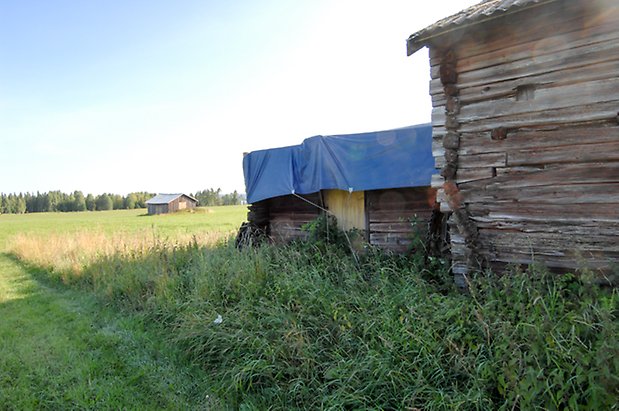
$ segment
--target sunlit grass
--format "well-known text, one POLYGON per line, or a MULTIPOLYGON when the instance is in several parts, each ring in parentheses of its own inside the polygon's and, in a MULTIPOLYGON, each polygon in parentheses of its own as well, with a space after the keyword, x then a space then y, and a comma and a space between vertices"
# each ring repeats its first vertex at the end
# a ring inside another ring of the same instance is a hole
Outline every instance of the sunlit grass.
POLYGON ((10 257, 0 254, 0 287, 10 283, 9 293, 3 293, 0 302, 0 410, 59 409, 185 409, 208 408, 209 400, 204 374, 179 358, 175 351, 161 343, 161 338, 146 329, 141 317, 125 313, 121 317, 117 311, 104 306, 91 295, 68 289, 53 288, 39 285, 34 279, 45 274, 34 269, 26 270, 10 257))
POLYGON ((145 210, 122 210, 105 212, 43 213, 20 215, 0 215, 0 409, 220 409, 211 394, 206 372, 188 361, 173 344, 168 344, 157 327, 138 313, 120 312, 92 294, 60 286, 51 280, 55 276, 64 282, 79 281, 87 267, 94 267, 98 261, 115 256, 118 260, 148 254, 149 250, 191 244, 208 245, 228 236, 245 218, 246 208, 241 206, 201 209, 194 213, 181 213, 163 216, 145 216, 145 210))
POLYGON ((163 238, 151 231, 146 230, 135 232, 110 233, 91 231, 82 231, 60 234, 56 233, 43 235, 29 233, 16 235, 9 240, 9 252, 27 263, 72 276, 79 276, 85 267, 104 257, 115 255, 121 257, 144 253, 151 249, 167 245, 181 246, 189 244, 208 246, 215 244, 229 237, 234 232, 216 231, 196 234, 184 233, 177 234, 172 238, 163 238))
POLYGON ((284 247, 264 246, 239 250, 226 240, 225 224, 213 230, 216 234, 199 239, 204 227, 218 220, 206 218, 215 213, 167 216, 158 218, 111 214, 103 217, 126 223, 114 232, 109 225, 59 227, 48 232, 13 233, 13 252, 56 294, 64 294, 61 302, 35 287, 22 298, 0 306, 10 321, 0 322, 0 370, 11 369, 8 379, 0 374, 0 388, 22 403, 20 408, 115 408, 144 409, 175 408, 254 409, 586 409, 614 409, 619 388, 618 291, 599 288, 576 275, 556 276, 538 268, 499 277, 489 273, 470 280, 468 294, 453 288, 445 262, 417 255, 409 258, 385 255, 371 248, 355 262, 347 249, 317 241, 284 247), (202 219, 202 230, 190 225, 196 216, 202 219), (178 359, 160 364, 158 360, 179 354, 178 359), (100 311, 109 317, 102 322, 95 313, 100 311), (88 346, 104 347, 94 355, 88 346), (71 287, 55 287, 57 280, 71 287), (146 352, 139 348, 155 342, 146 352))
POLYGON ((0 258, 0 304, 13 300, 25 298, 34 285, 32 279, 18 267, 11 263, 11 261, 6 258, 0 258))

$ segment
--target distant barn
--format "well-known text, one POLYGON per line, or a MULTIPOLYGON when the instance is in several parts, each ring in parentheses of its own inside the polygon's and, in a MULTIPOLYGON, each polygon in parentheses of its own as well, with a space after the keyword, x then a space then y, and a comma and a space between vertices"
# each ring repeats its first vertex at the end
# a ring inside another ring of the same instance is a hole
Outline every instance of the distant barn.
POLYGON ((188 195, 180 193, 181 194, 159 194, 145 202, 148 208, 148 214, 150 215, 170 213, 186 209, 192 209, 196 207, 198 203, 198 200, 188 195))
POLYGON ((249 209, 248 218, 249 225, 266 233, 273 242, 280 243, 307 238, 308 234, 302 227, 326 211, 337 218, 338 224, 344 230, 357 229, 369 243, 394 252, 403 252, 409 249, 414 233, 428 234, 427 230, 433 215, 437 214, 436 191, 430 187, 431 178, 436 172, 431 146, 431 125, 418 125, 393 130, 334 136, 317 136, 306 139, 300 145, 256 151, 246 154, 243 163, 249 209))

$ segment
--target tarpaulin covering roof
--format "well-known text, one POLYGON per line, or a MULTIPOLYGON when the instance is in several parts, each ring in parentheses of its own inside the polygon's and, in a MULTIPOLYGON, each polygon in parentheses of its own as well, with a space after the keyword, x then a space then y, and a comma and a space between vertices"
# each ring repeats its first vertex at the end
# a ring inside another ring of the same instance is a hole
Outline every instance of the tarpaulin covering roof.
POLYGON ((353 191, 408 187, 429 186, 432 174, 436 173, 434 159, 432 153, 432 126, 427 124, 391 130, 358 134, 327 136, 317 136, 306 139, 301 145, 255 151, 244 156, 243 165, 248 203, 252 203, 274 197, 291 194, 309 194, 325 189, 337 189, 353 191))

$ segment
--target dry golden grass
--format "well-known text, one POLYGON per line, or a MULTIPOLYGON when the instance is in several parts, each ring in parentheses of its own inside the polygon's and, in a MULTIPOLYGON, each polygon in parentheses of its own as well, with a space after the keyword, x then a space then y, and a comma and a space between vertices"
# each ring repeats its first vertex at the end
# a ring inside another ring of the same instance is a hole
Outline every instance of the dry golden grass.
POLYGON ((155 247, 161 247, 167 245, 184 245, 195 242, 199 245, 213 245, 228 238, 231 234, 227 232, 209 232, 201 234, 178 234, 172 238, 160 238, 148 230, 137 232, 112 234, 93 231, 80 231, 73 233, 51 234, 44 235, 28 233, 15 235, 9 242, 9 251, 27 263, 75 276, 79 276, 84 268, 99 258, 112 255, 127 255, 146 251, 155 247))

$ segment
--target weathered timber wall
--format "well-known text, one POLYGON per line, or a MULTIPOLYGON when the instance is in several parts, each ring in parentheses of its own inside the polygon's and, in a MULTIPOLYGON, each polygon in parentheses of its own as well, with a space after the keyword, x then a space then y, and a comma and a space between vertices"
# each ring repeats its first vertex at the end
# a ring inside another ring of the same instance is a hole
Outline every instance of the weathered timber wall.
POLYGON ((428 187, 421 187, 417 188, 408 188, 365 191, 367 228, 369 235, 369 242, 386 250, 400 253, 408 250, 411 245, 413 236, 418 235, 425 239, 428 234, 428 229, 432 214, 436 207, 436 190, 428 187))
MULTIPOLYGON (((264 200, 251 205, 248 214, 248 221, 255 226, 263 230, 268 234, 274 243, 286 243, 295 240, 302 240, 307 238, 308 233, 301 229, 302 226, 318 217, 321 213, 321 209, 293 195, 287 195, 264 200)), ((301 196, 312 203, 323 206, 322 198, 320 193, 315 193, 301 196)))
POLYGON ((537 260, 558 271, 588 267, 605 271, 619 261, 619 3, 607 0, 566 0, 543 5, 436 38, 430 48, 432 78, 430 88, 433 104, 433 152, 442 176, 433 180, 441 210, 450 212, 451 250, 455 275, 486 265, 498 269, 508 263, 527 264, 537 260))
MULTIPOLYGON (((403 253, 409 249, 413 236, 418 235, 425 239, 429 234, 428 229, 431 224, 433 214, 438 208, 436 201, 436 190, 428 187, 365 191, 355 196, 355 207, 351 210, 355 215, 359 212, 364 213, 365 234, 369 242, 386 250, 403 253), (359 209, 356 204, 359 198, 364 199, 359 209)), ((307 239, 308 233, 300 228, 305 224, 313 220, 323 213, 321 209, 295 196, 289 195, 260 201, 249 206, 248 219, 249 223, 265 232, 276 243, 284 243, 294 240, 307 239)), ((302 196, 315 204, 326 207, 323 201, 323 192, 302 196)))
POLYGON ((179 199, 179 210, 184 209, 192 209, 196 208, 197 204, 197 203, 188 197, 187 197, 183 195, 179 199))
POLYGON ((178 198, 168 203, 168 212, 171 213, 179 211, 180 207, 180 198, 178 198))
POLYGON ((168 213, 168 204, 148 204, 147 206, 148 210, 148 214, 152 215, 168 213))

